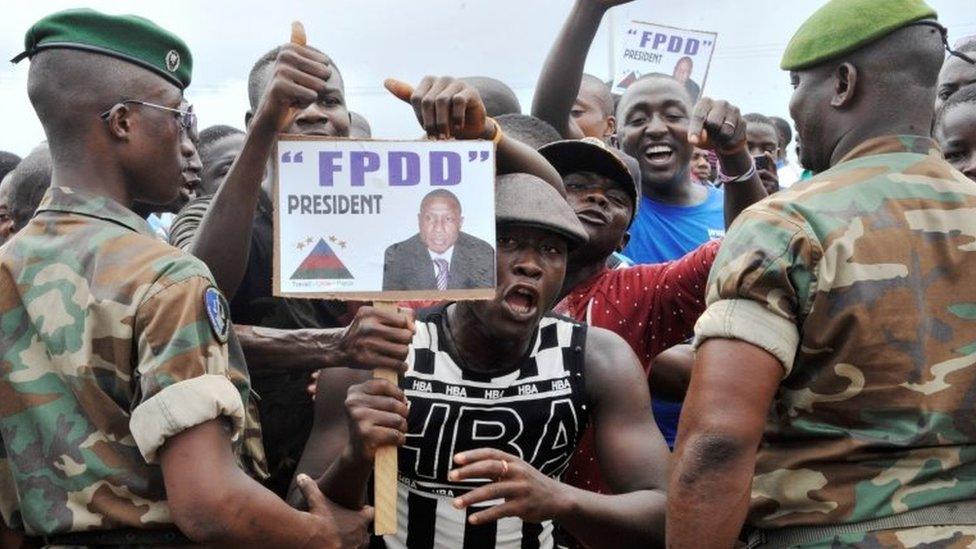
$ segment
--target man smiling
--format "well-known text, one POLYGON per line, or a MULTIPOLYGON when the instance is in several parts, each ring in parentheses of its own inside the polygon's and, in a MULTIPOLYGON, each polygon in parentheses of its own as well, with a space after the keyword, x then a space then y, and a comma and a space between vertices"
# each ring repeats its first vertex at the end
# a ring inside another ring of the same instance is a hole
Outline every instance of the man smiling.
POLYGON ((688 126, 694 101, 684 86, 672 77, 664 75, 649 75, 637 81, 627 89, 618 107, 618 139, 622 150, 638 160, 641 173, 641 196, 639 210, 631 231, 631 240, 622 253, 637 263, 658 263, 678 258, 707 241, 724 235, 725 226, 723 190, 695 184, 691 176, 690 161, 695 147, 688 139, 688 126))

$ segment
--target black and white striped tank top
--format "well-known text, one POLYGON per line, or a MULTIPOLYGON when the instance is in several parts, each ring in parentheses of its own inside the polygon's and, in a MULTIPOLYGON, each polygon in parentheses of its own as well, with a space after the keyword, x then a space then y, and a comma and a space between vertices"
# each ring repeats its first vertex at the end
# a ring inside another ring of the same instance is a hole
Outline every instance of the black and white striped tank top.
POLYGON ((552 521, 536 524, 509 517, 493 523, 471 526, 466 517, 484 507, 456 510, 451 504, 453 498, 485 483, 481 481, 453 483, 446 479, 456 453, 483 447, 496 448, 519 457, 550 477, 558 478, 565 469, 587 424, 583 368, 586 326, 555 316, 545 316, 541 322, 530 351, 513 370, 488 375, 466 369, 443 349, 445 306, 418 314, 417 329, 407 361, 409 368, 400 383, 410 402, 408 442, 399 450, 398 535, 383 538, 388 549, 462 548, 466 549, 553 548, 552 521))

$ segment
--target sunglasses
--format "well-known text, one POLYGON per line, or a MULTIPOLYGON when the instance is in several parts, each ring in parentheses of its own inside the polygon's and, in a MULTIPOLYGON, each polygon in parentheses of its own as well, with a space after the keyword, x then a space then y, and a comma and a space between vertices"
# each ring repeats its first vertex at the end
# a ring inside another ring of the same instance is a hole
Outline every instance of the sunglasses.
POLYGON ((171 112, 178 120, 182 131, 192 134, 196 128, 197 122, 196 114, 192 110, 192 106, 186 110, 177 109, 139 100, 129 99, 118 102, 99 116, 104 120, 107 120, 114 109, 121 105, 134 104, 171 112))

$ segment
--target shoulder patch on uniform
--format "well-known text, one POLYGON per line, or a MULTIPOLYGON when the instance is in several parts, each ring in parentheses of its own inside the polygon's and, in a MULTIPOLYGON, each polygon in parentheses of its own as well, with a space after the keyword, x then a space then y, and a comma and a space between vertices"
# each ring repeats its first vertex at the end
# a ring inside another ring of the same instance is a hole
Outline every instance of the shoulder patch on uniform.
POLYGON ((204 304, 207 314, 210 326, 217 340, 222 343, 226 343, 228 339, 229 324, 228 313, 229 308, 226 299, 215 287, 211 286, 204 291, 204 304))

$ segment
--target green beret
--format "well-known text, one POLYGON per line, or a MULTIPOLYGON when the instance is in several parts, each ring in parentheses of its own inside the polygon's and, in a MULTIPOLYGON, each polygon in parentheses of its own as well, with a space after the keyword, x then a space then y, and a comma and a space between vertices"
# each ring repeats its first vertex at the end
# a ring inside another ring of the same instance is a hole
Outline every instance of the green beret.
POLYGON ((937 17, 936 11, 921 0, 830 0, 805 21, 796 32, 784 51, 780 66, 784 70, 796 70, 809 68, 853 51, 911 23, 923 19, 937 17))
POLYGON ((147 19, 132 15, 108 15, 86 8, 65 10, 48 16, 40 20, 29 29, 25 37, 25 51, 13 59, 14 64, 45 49, 61 48, 81 50, 111 56, 145 68, 165 78, 181 89, 185 89, 191 81, 192 59, 189 49, 183 40, 147 19))

